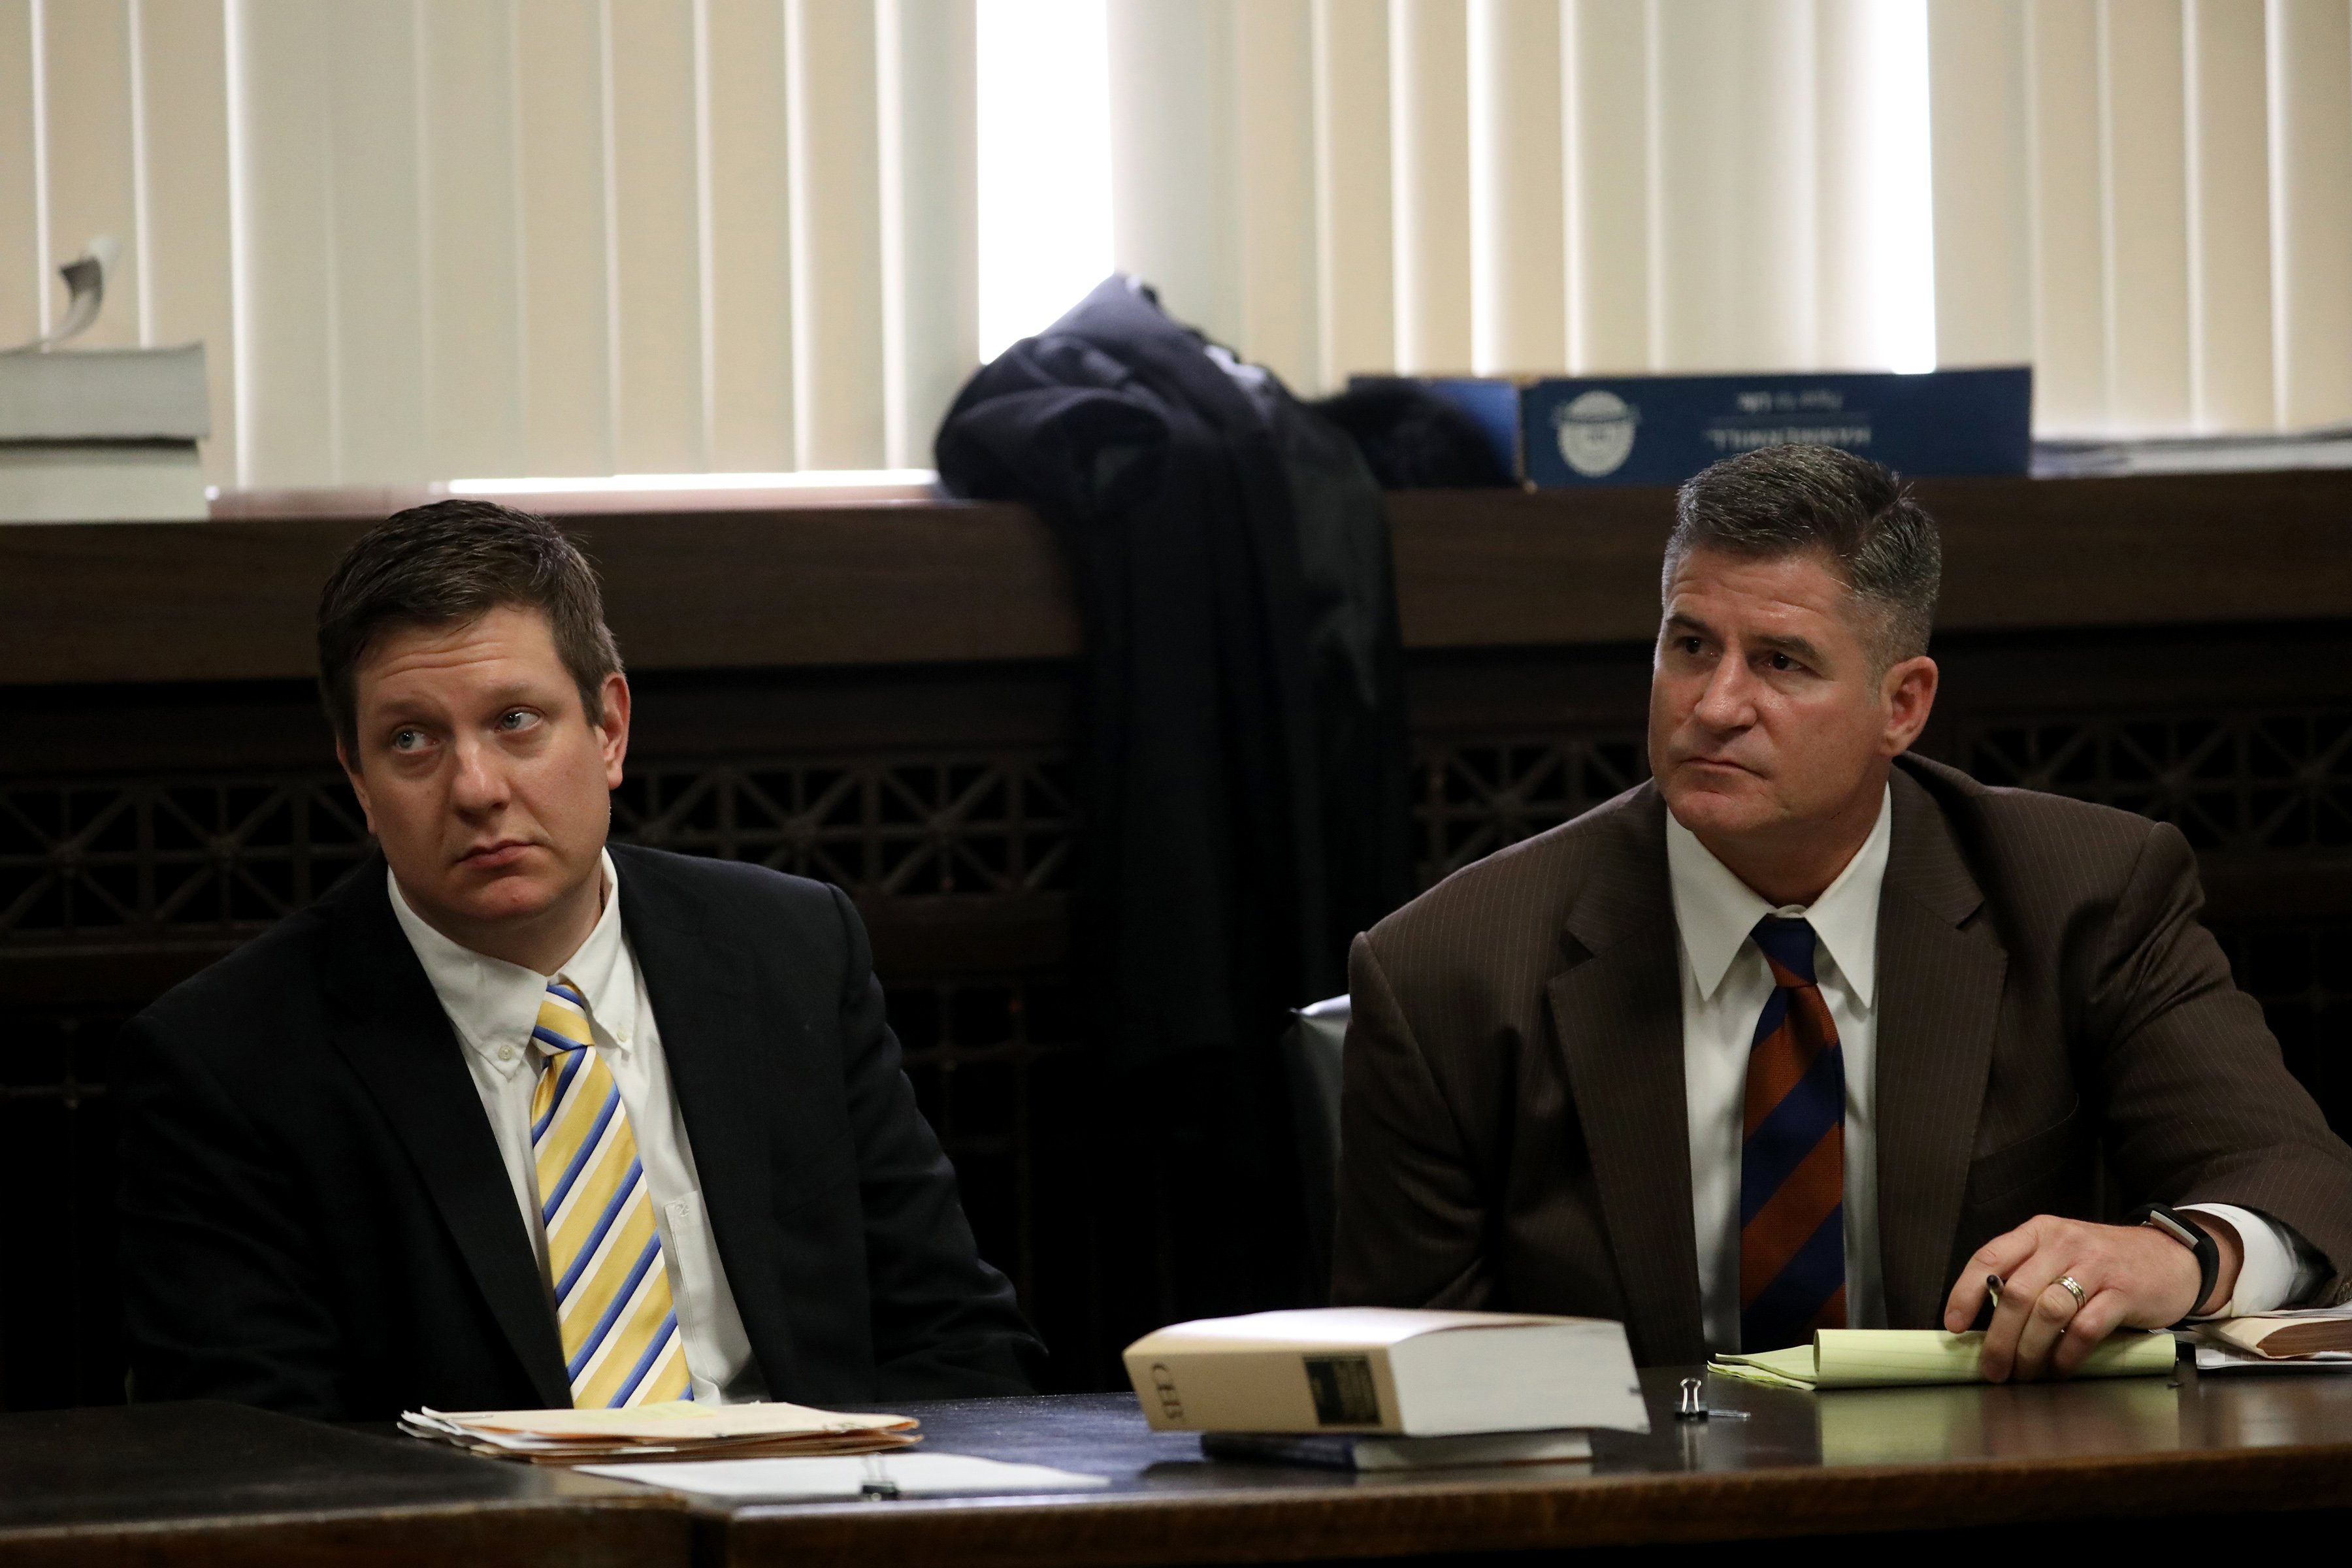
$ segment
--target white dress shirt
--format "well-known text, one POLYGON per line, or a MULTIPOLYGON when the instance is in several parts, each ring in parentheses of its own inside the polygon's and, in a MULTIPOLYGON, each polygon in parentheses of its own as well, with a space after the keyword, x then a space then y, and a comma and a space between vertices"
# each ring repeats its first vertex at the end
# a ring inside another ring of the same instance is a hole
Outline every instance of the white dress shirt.
MULTIPOLYGON (((1812 905, 1773 907, 1743 883, 1669 813, 1666 826, 1671 891, 1679 935, 1686 1102, 1696 1238, 1706 1337, 1712 1350, 1740 1349, 1739 1189, 1747 1063, 1756 1023, 1774 985, 1768 964, 1749 937, 1758 921, 1769 915, 1806 919, 1817 934, 1816 979, 1838 1032, 1846 1084, 1843 1215, 1848 1323, 1858 1328, 1885 1327, 1886 1314, 1879 1239, 1874 1131, 1875 1007, 1878 910, 1892 836, 1891 788, 1862 848, 1812 905)), ((2218 1315, 2272 1310, 2294 1299, 2324 1274, 2305 1243, 2268 1217, 2227 1205, 2193 1205, 2231 1224, 2245 1253, 2233 1296, 2218 1315)))
MULTIPOLYGON (((671 1087, 656 1020, 621 921, 619 878, 608 853, 603 862, 606 895, 599 921, 577 951, 558 970, 585 998, 597 1049, 614 1079, 644 1168, 696 1401, 707 1403, 738 1402, 766 1397, 704 1208, 694 1158, 671 1087)), ((436 931, 414 911, 388 871, 393 908, 457 1036, 507 1170, 542 1278, 547 1277, 547 1251, 530 1133, 530 1106, 544 1055, 531 1046, 531 1034, 550 976, 475 952, 436 931)))

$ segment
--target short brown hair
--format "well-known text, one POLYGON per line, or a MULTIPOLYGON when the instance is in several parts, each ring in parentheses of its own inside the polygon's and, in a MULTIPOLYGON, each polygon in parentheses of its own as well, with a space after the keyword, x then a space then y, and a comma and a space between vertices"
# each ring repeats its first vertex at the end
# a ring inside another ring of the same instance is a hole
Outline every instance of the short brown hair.
POLYGON ((1868 639, 1878 670, 1927 652, 1940 584, 1940 542, 1937 526, 1896 474, 1869 459, 1831 446, 1805 444, 1765 447, 1722 459, 1686 481, 1678 491, 1675 524, 1664 555, 1662 591, 1668 594, 1681 561, 1695 548, 1712 548, 1751 558, 1769 559, 1808 552, 1824 552, 1853 595, 1877 620, 1868 639))
POLYGON ((616 645, 604 623, 599 582, 588 559, 558 527, 541 517, 482 500, 447 500, 400 511, 365 532, 347 552, 321 591, 317 630, 320 692, 337 739, 347 750, 356 749, 356 679, 359 668, 382 631, 395 626, 443 626, 470 621, 498 607, 536 608, 545 616, 559 656, 580 691, 584 713, 592 723, 601 722, 603 680, 623 668, 616 645))

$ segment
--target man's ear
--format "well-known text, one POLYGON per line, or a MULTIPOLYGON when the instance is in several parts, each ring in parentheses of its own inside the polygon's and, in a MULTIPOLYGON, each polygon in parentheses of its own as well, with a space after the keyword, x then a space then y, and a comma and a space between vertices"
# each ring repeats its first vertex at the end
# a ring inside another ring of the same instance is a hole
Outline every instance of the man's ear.
POLYGON ((623 781, 623 767, 628 744, 631 700, 630 690, 625 677, 618 671, 606 675, 601 687, 602 716, 597 725, 609 789, 617 788, 623 781))
POLYGON ((1909 749, 1927 723, 1939 683, 1939 668, 1924 654, 1891 666, 1883 678, 1882 691, 1888 719, 1881 742, 1882 754, 1891 758, 1909 749))
POLYGON ((335 753, 338 763, 342 769, 362 812, 368 831, 373 836, 375 830, 367 785, 360 771, 354 764, 345 742, 339 737, 335 743, 335 753))

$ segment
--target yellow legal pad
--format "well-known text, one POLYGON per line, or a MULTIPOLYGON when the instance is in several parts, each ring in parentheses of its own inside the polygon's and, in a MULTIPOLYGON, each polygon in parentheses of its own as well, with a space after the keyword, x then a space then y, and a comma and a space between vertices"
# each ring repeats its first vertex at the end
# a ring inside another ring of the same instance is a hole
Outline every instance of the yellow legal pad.
MULTIPOLYGON (((1771 1386, 1805 1390, 1962 1384, 1982 1381, 1979 1362, 1983 1335, 1980 1330, 1957 1334, 1937 1330, 1818 1330, 1813 1343, 1751 1354, 1717 1354, 1710 1368, 1720 1374, 1771 1386)), ((2168 1373, 2176 1362, 2176 1341, 2168 1331, 2118 1331, 2092 1351, 2074 1377, 2116 1377, 2168 1373)))

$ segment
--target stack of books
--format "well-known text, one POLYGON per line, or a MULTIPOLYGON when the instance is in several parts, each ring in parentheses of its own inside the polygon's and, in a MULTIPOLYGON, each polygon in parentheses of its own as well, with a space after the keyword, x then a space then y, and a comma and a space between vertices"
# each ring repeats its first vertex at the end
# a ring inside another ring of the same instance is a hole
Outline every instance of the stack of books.
POLYGON ((31 350, 0 353, 0 522, 202 521, 207 516, 207 499, 196 444, 210 434, 204 347, 194 344, 170 349, 31 350))
POLYGON ((632 1407, 446 1413, 427 1408, 403 1413, 399 1426, 410 1436, 450 1445, 478 1455, 543 1464, 577 1465, 626 1461, 864 1455, 908 1447, 920 1441, 915 1420, 898 1415, 836 1413, 780 1402, 717 1406, 677 1400, 632 1407))
POLYGON ((1375 1470, 1587 1459, 1595 1427, 1647 1433, 1648 1415, 1622 1323, 1528 1314, 1341 1308, 1265 1312, 1176 1324, 1139 1339, 1123 1356, 1147 1420, 1154 1429, 1200 1431, 1204 1457, 1375 1470))

